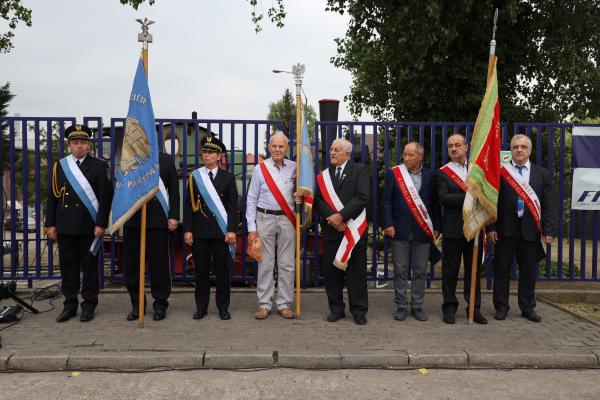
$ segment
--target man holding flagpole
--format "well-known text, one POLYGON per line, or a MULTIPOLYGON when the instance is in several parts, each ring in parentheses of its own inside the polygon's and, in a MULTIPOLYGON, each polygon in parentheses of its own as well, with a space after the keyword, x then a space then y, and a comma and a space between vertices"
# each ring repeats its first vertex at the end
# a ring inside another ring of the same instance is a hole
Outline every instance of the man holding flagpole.
POLYGON ((56 318, 57 322, 65 322, 77 314, 78 304, 78 293, 80 289, 80 272, 83 276, 81 288, 82 299, 80 321, 85 322, 94 319, 94 312, 98 302, 99 285, 98 266, 98 256, 102 243, 102 237, 107 226, 113 189, 109 179, 109 171, 107 163, 88 154, 92 132, 88 126, 77 124, 66 129, 65 134, 71 154, 54 163, 49 192, 45 223, 48 239, 58 240, 58 247, 62 280, 61 290, 65 298, 63 312, 56 318))
POLYGON ((294 298, 295 248, 295 229, 296 221, 293 210, 296 179, 296 162, 285 159, 289 146, 287 137, 281 132, 277 132, 270 137, 269 146, 270 157, 255 167, 248 191, 246 215, 248 230, 248 242, 252 243, 260 236, 263 246, 263 259, 258 262, 257 294, 258 298, 258 310, 255 315, 256 319, 262 320, 267 318, 271 310, 275 285, 274 270, 275 259, 277 262, 277 297, 276 301, 278 313, 285 319, 294 319, 295 315, 291 308, 294 298))
POLYGON ((201 319, 206 316, 210 298, 210 268, 212 263, 216 276, 216 304, 221 320, 232 319, 229 311, 230 299, 230 276, 229 265, 235 257, 236 234, 238 225, 238 194, 234 175, 229 171, 218 167, 218 163, 226 149, 224 144, 216 137, 208 136, 201 139, 202 157, 205 165, 195 170, 189 175, 188 190, 184 207, 184 239, 186 244, 192 248, 196 271, 196 282, 195 295, 196 309, 193 319, 201 319))
POLYGON ((501 178, 498 200, 498 217, 496 222, 486 228, 490 243, 495 244, 493 301, 496 312, 495 319, 500 320, 506 319, 509 308, 509 291, 512 265, 515 255, 519 269, 518 292, 518 304, 523 317, 533 322, 541 322, 541 317, 534 310, 536 305, 535 294, 536 264, 546 256, 542 244, 551 244, 554 234, 554 227, 552 205, 552 176, 548 170, 529 161, 532 149, 532 143, 528 136, 517 134, 511 140, 512 161, 501 167, 501 178))
MULTIPOLYGON (((159 190, 154 198, 147 203, 147 256, 151 287, 151 293, 154 300, 153 308, 154 312, 153 319, 158 321, 165 319, 171 287, 171 275, 169 259, 169 232, 173 232, 177 229, 180 212, 179 180, 173 159, 170 155, 160 152, 159 157, 159 190)), ((123 248, 128 292, 129 292, 132 308, 127 317, 128 321, 138 320, 139 316, 139 263, 140 241, 141 211, 138 211, 124 226, 124 243, 123 248)))
POLYGON ((353 163, 350 159, 352 152, 352 144, 347 140, 339 138, 332 142, 330 149, 330 167, 319 174, 317 178, 318 190, 315 197, 315 204, 321 218, 321 230, 324 242, 323 259, 325 274, 325 284, 330 312, 327 318, 327 322, 335 322, 345 317, 345 304, 343 300, 343 289, 346 281, 348 290, 349 308, 356 324, 364 326, 367 322, 366 316, 368 309, 368 296, 366 276, 367 270, 367 229, 366 208, 370 201, 370 177, 367 166, 353 163))
MULTIPOLYGON (((464 298, 468 305, 470 298, 472 256, 477 257, 478 267, 480 266, 483 246, 479 246, 478 254, 473 255, 474 241, 468 241, 464 238, 462 209, 466 193, 468 189, 465 183, 468 170, 467 156, 468 146, 466 139, 462 134, 454 133, 447 139, 447 147, 450 161, 436 172, 436 183, 437 197, 442 208, 442 292, 444 300, 442 307, 444 322, 450 324, 455 323, 455 316, 459 303, 455 294, 462 257, 464 268, 464 298)), ((480 311, 481 299, 479 272, 477 273, 476 282, 474 322, 481 324, 487 324, 487 320, 480 311)))

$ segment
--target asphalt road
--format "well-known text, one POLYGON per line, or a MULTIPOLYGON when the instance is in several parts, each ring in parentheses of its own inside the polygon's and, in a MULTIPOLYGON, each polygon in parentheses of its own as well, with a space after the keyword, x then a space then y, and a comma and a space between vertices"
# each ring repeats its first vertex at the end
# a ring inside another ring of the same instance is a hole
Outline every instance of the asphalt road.
POLYGON ((344 399, 483 399, 487 400, 504 399, 600 399, 600 370, 424 370, 343 370, 325 371, 281 369, 256 371, 228 371, 210 370, 127 373, 101 372, 0 373, 0 399, 58 399, 62 400, 81 399, 285 399, 344 399))

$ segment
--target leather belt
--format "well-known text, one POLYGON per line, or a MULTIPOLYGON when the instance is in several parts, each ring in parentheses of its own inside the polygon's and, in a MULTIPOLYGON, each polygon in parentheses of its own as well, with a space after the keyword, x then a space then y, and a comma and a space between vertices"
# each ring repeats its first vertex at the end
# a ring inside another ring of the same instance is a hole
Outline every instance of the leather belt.
POLYGON ((265 214, 276 215, 284 215, 284 212, 281 210, 268 210, 258 207, 257 206, 257 211, 265 214))

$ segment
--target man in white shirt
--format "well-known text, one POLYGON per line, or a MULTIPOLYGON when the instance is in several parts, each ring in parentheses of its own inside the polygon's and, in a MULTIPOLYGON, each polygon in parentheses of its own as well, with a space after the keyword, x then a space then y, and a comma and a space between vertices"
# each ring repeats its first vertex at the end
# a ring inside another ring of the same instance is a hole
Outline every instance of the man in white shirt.
POLYGON ((257 283, 258 309, 254 318, 261 320, 266 319, 271 311, 275 285, 274 271, 275 259, 277 259, 278 292, 276 299, 278 313, 285 319, 294 319, 295 315, 291 308, 294 295, 295 241, 295 221, 293 213, 296 172, 296 162, 284 158, 289 148, 287 137, 280 131, 271 136, 268 147, 271 157, 255 167, 247 196, 246 213, 248 236, 248 242, 252 243, 259 235, 263 244, 263 260, 258 262, 258 276, 257 283))

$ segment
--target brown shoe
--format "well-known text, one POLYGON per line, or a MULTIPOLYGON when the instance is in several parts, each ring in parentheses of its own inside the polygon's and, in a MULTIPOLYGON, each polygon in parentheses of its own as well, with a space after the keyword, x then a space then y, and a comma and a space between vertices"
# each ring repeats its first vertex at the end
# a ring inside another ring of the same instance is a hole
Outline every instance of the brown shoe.
POLYGON ((297 316, 295 314, 290 308, 286 307, 286 308, 279 310, 278 313, 285 319, 293 319, 297 316))
POLYGON ((270 310, 266 309, 268 308, 260 307, 262 308, 259 308, 255 315, 255 319, 259 320, 263 320, 267 318, 269 314, 270 310))

